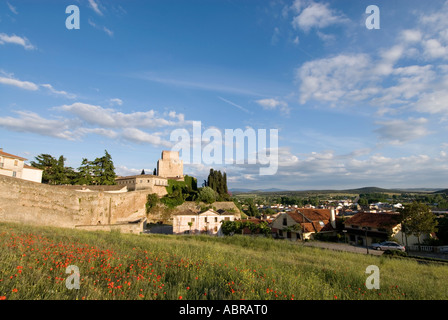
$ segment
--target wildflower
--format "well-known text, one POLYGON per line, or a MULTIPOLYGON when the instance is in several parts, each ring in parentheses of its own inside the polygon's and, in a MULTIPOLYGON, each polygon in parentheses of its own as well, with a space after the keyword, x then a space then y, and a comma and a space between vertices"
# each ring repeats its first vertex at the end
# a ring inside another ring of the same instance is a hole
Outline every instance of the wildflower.
POLYGON ((0 300, 6 300, 6 296, 0 296, 0 300))
POLYGON ((14 288, 15 289, 12 289, 13 294, 14 293, 18 292, 18 289, 14 288))
POLYGON ((179 300, 180 300, 184 297, 181 296, 179 296, 179 300))

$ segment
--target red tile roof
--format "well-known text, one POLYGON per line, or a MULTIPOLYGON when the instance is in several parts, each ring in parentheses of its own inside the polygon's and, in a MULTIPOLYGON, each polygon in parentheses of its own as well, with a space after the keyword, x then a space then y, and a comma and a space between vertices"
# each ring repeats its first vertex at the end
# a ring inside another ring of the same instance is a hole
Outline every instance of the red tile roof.
POLYGON ((331 215, 331 209, 317 209, 302 208, 286 213, 297 222, 301 226, 304 233, 313 232, 330 231, 334 230, 330 223, 331 215))
POLYGON ((2 156, 15 159, 22 160, 23 160, 23 161, 28 159, 14 155, 1 151, 0 152, 0 156, 2 156))
POLYGON ((353 225, 369 227, 382 228, 392 228, 396 226, 399 222, 400 215, 397 213, 368 213, 360 212, 348 219, 343 223, 346 225, 353 225))

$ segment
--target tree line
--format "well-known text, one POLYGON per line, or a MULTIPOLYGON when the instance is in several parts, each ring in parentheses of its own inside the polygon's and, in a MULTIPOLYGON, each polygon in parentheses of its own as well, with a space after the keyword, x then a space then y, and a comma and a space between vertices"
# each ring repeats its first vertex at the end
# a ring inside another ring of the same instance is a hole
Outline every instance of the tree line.
POLYGON ((73 168, 65 165, 66 158, 62 155, 57 159, 51 155, 47 154, 41 154, 35 157, 35 161, 30 162, 31 166, 43 170, 42 177, 42 183, 54 185, 114 185, 116 176, 114 166, 111 155, 105 149, 105 153, 102 157, 98 157, 93 160, 83 159, 80 166, 76 170, 73 168))

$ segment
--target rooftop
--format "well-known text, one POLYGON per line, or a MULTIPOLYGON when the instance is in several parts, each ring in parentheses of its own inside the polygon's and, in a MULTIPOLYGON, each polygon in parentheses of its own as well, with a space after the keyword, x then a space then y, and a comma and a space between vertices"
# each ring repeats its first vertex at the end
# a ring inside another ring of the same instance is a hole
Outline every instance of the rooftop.
POLYGON ((369 227, 373 227, 377 228, 380 227, 384 228, 396 226, 399 222, 400 215, 397 213, 370 213, 360 212, 348 219, 343 223, 346 225, 353 225, 369 227))
POLYGON ((26 160, 28 159, 21 157, 11 154, 4 152, 3 149, 0 148, 0 156, 16 159, 25 161, 26 160))

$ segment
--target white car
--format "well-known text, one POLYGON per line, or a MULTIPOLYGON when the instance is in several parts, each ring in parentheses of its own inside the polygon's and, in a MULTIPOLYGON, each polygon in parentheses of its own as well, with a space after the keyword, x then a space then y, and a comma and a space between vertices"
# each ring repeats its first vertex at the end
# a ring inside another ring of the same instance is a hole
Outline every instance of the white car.
POLYGON ((376 243, 372 244, 372 248, 376 250, 384 250, 382 251, 389 250, 396 250, 405 251, 405 247, 395 242, 391 241, 384 241, 386 242, 376 243))

